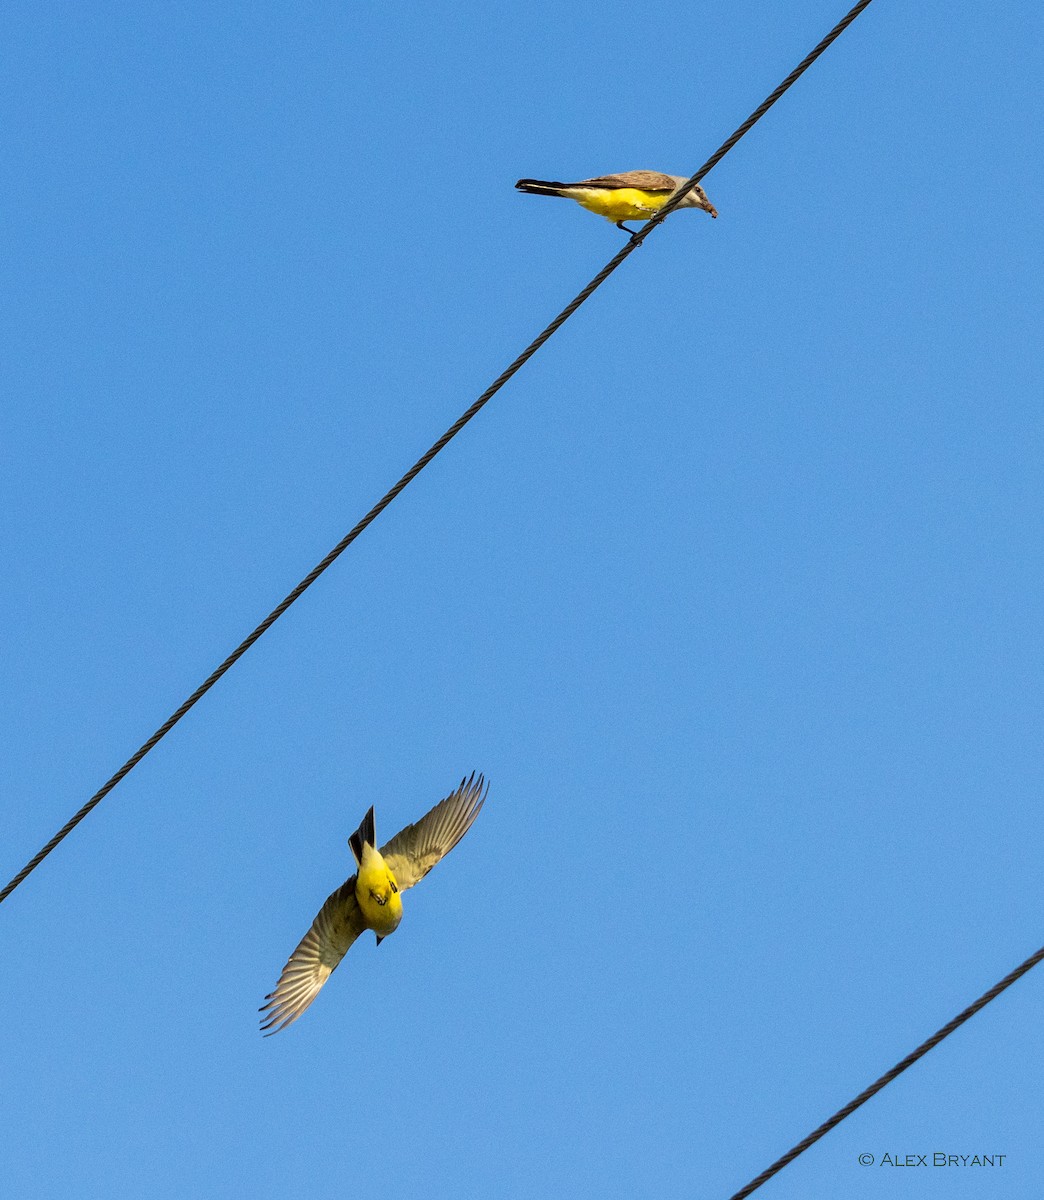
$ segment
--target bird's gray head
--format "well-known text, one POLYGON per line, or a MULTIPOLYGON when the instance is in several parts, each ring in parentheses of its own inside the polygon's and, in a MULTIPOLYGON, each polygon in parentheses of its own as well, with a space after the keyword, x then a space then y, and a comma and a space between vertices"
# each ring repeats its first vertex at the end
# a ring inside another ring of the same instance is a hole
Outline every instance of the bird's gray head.
MULTIPOLYGON (((678 206, 679 208, 696 207, 708 212, 714 219, 718 216, 717 210, 711 203, 702 187, 698 183, 687 193, 678 206)), ((687 182, 687 177, 672 177, 679 187, 687 182)))

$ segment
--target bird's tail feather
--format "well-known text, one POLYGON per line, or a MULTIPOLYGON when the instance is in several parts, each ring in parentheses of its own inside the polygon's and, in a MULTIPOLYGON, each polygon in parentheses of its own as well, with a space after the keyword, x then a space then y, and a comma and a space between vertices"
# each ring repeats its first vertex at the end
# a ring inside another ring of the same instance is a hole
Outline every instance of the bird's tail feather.
POLYGON ((561 194, 562 190, 570 186, 561 182, 530 179, 520 179, 515 185, 518 190, 529 193, 541 195, 557 196, 561 194))
POLYGON ((349 844, 357 863, 361 863, 364 844, 375 845, 374 807, 370 806, 359 827, 349 838, 349 844))

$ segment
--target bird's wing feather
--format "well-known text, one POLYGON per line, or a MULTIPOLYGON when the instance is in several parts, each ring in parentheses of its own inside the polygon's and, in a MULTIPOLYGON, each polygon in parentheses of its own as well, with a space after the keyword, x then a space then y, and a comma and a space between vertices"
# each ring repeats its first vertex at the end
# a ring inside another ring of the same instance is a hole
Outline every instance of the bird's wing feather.
POLYGON ((618 188, 632 188, 649 191, 674 191, 677 186, 676 182, 670 175, 648 170, 637 170, 584 180, 572 186, 581 187, 594 187, 611 189, 618 188))
POLYGON ((473 823, 484 802, 488 788, 482 775, 473 774, 456 791, 432 808, 424 817, 400 831, 381 850, 381 855, 394 874, 400 890, 406 890, 421 880, 439 860, 457 844, 473 823))
POLYGON ((267 1003, 259 1011, 263 1014, 261 1028, 269 1036, 279 1031, 297 1019, 309 1006, 349 948, 365 927, 355 895, 355 875, 330 895, 315 918, 310 929, 290 957, 283 969, 276 987, 266 998, 267 1003))

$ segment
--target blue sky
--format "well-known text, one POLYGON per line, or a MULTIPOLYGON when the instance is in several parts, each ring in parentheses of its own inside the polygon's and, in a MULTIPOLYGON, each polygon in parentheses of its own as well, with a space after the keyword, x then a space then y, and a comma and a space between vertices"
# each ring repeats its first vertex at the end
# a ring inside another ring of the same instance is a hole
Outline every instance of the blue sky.
MULTIPOLYGON (((1 908, 4 1193, 22 1197, 300 1197, 374 1190, 426 1197, 729 1195, 1044 942, 1040 889, 1044 635, 1039 85, 1043 19, 1030 3, 946 11, 879 0, 704 182, 722 216, 672 216, 341 560, 1 908), (259 1038, 255 1010, 326 895, 351 871, 346 839, 372 802, 383 836, 422 813, 474 768, 492 780, 488 805, 462 845, 406 900, 403 926, 380 950, 360 940, 304 1019, 276 1039, 259 1038)), ((3 404, 0 408, 2 877, 11 877, 620 246, 616 230, 573 205, 515 194, 514 180, 634 169, 692 172, 845 11, 827 0, 654 5, 460 2, 454 5, 12 5, 3 20, 3 404)), ((1044 975, 1032 973, 765 1187, 767 1197, 1024 1196, 1044 1191, 1039 1131, 1044 975), (1007 1155, 999 1170, 864 1168, 857 1157, 935 1153, 1007 1155)))

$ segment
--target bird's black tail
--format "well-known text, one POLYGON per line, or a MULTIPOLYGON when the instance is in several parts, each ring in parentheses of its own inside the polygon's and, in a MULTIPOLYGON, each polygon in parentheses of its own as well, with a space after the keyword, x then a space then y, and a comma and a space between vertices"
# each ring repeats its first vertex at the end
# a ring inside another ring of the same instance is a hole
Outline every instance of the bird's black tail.
POLYGON ((361 863, 364 844, 375 845, 374 807, 370 806, 359 827, 349 838, 349 844, 357 863, 361 863))
POLYGON ((556 196, 560 194, 562 190, 570 185, 561 182, 530 179, 520 179, 515 185, 518 190, 532 194, 556 196))

